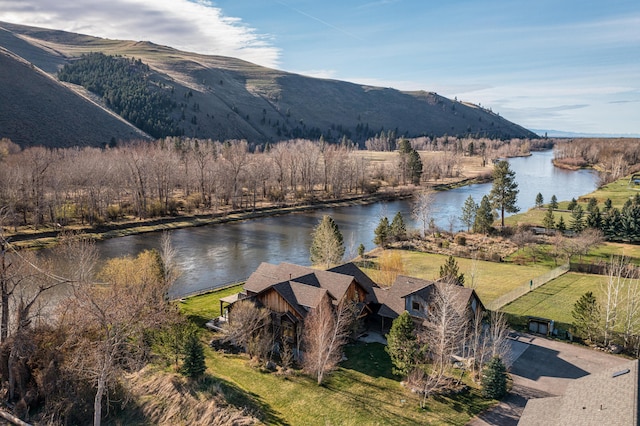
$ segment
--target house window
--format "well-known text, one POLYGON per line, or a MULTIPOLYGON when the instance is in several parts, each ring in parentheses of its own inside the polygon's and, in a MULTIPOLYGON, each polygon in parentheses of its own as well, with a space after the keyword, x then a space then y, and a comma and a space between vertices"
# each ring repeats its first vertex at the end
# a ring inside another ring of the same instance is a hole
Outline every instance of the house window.
POLYGON ((421 306, 419 302, 413 301, 412 304, 412 310, 417 311, 421 311, 421 306))

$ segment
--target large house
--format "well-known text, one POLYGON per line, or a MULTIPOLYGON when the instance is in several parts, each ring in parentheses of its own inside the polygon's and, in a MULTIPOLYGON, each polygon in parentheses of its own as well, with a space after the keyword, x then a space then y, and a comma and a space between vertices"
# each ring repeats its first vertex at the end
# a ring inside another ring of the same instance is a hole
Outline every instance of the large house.
POLYGON ((522 426, 571 425, 592 426, 609 425, 624 425, 635 426, 640 424, 640 416, 639 407, 640 399, 639 386, 640 380, 638 360, 634 360, 625 365, 612 368, 577 379, 569 383, 563 396, 534 399, 530 399, 527 403, 518 424, 522 426))
MULTIPOLYGON (((347 263, 325 271, 287 263, 277 265, 262 263, 246 282, 241 293, 222 299, 220 308, 225 320, 233 320, 232 305, 240 300, 247 299, 267 308, 272 312, 272 319, 281 331, 283 338, 295 341, 300 334, 303 321, 309 311, 315 308, 326 298, 335 305, 348 301, 356 302, 361 318, 365 318, 371 323, 379 323, 382 331, 388 330, 393 320, 407 310, 418 325, 428 319, 434 292, 445 283, 430 281, 400 275, 390 288, 381 288, 353 263, 347 263)), ((477 309, 485 309, 473 289, 455 286, 457 306, 473 315, 477 309)))

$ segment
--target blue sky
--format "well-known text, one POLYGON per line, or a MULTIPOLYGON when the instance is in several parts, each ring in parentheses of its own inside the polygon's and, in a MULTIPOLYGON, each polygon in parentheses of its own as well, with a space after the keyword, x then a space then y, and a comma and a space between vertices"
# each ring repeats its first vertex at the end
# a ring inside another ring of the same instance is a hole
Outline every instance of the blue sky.
POLYGON ((125 0, 60 2, 56 0, 0 0, 0 20, 72 31, 109 38, 148 40, 186 50, 237 57, 267 66, 317 77, 338 79, 405 90, 429 90, 453 98, 480 104, 527 128, 624 135, 640 135, 640 1, 542 0, 448 0, 435 2, 430 0, 263 0, 259 1, 239 0, 125 0))

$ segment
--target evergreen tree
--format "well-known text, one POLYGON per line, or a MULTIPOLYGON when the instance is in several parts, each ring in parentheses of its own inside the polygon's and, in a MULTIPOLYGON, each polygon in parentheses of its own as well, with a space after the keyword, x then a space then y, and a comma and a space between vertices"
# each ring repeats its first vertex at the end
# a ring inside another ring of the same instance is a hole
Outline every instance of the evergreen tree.
POLYGON ((327 268, 333 265, 340 263, 344 255, 345 249, 343 241, 343 237, 337 225, 329 215, 324 215, 323 217, 312 233, 313 238, 310 249, 310 260, 313 265, 325 264, 327 268))
POLYGON ((536 195, 535 202, 535 206, 538 208, 542 207, 544 203, 543 197, 541 193, 539 193, 536 195))
POLYGON ((496 209, 500 211, 501 222, 501 226, 504 227, 504 218, 505 212, 512 213, 516 213, 520 209, 516 206, 518 190, 518 186, 515 180, 515 173, 510 168, 508 162, 503 160, 498 162, 495 166, 493 173, 493 185, 489 196, 492 206, 496 209))
POLYGON ((555 220, 553 210, 550 205, 546 212, 542 222, 543 227, 547 229, 553 229, 555 226, 555 220))
POLYGON ((390 229, 390 237, 391 237, 397 240, 404 240, 406 237, 406 227, 404 222, 403 217, 399 210, 394 217, 391 224, 390 229))
POLYGON ((359 255, 362 259, 364 257, 365 253, 365 248, 364 244, 360 243, 357 250, 358 250, 358 257, 359 255))
POLYGON ((550 203, 550 207, 554 210, 558 209, 558 201, 556 195, 552 195, 550 203))
POLYGON ((190 378, 195 379, 199 378, 206 370, 204 350, 198 338, 197 333, 192 333, 185 344, 185 356, 181 371, 182 374, 190 378))
POLYGON ((373 242, 377 245, 383 248, 385 247, 388 241, 390 233, 390 226, 387 217, 383 217, 374 231, 375 236, 373 242))
POLYGON ((462 214, 460 218, 463 223, 467 226, 467 231, 469 231, 474 224, 478 207, 477 203, 476 203, 470 194, 465 201, 462 208, 462 214))
POLYGON ((598 208, 597 205, 598 203, 596 198, 595 197, 591 197, 588 202, 587 209, 586 207, 587 212, 591 213, 592 212, 596 209, 598 208))
POLYGON ((494 214, 488 196, 484 195, 476 213, 475 219, 473 227, 474 232, 483 233, 487 234, 492 231, 492 226, 494 219, 494 214))
POLYGON ((390 331, 386 336, 387 340, 387 345, 384 350, 389 354, 393 366, 392 370, 394 374, 405 377, 410 373, 414 366, 418 347, 417 340, 414 330, 414 323, 409 313, 405 311, 395 319, 394 318, 390 331))
POLYGON ((571 313, 574 320, 573 325, 576 334, 589 342, 593 342, 597 335, 599 328, 600 316, 600 307, 595 297, 592 292, 587 292, 581 296, 579 300, 575 303, 571 313))
POLYGON ((586 221, 586 226, 589 228, 597 229, 601 229, 602 225, 602 216, 598 207, 594 207, 596 208, 590 212, 587 216, 586 221))
POLYGON ((612 200, 608 198, 607 198, 604 203, 604 211, 607 212, 611 210, 612 208, 612 200))
POLYGON ((482 396, 491 399, 501 399, 507 392, 507 373, 505 365, 498 356, 494 356, 487 364, 483 372, 482 381, 482 396))
POLYGON ((577 206, 577 200, 574 198, 573 197, 569 203, 568 202, 567 209, 571 211, 572 210, 577 206))
POLYGON ((455 284, 460 286, 464 286, 464 274, 459 273, 459 268, 457 263, 454 257, 450 255, 447 260, 444 264, 440 266, 439 274, 440 278, 447 282, 451 284, 455 284))
POLYGON ((584 221, 584 211, 580 205, 576 205, 571 214, 572 220, 570 225, 570 229, 575 232, 579 233, 583 230, 585 226, 584 221))
POLYGON ((420 157, 418 152, 413 148, 408 155, 408 159, 407 164, 411 180, 414 185, 419 185, 423 171, 423 164, 420 157))
POLYGON ((558 231, 562 232, 566 231, 566 225, 563 216, 560 216, 560 217, 556 226, 556 227, 558 230, 558 231))

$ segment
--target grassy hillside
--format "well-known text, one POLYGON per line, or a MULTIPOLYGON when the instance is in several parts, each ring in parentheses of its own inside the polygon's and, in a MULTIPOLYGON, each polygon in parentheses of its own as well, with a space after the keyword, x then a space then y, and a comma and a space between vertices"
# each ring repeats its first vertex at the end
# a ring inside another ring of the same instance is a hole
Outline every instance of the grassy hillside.
MULTIPOLYGON (((451 100, 430 92, 402 92, 394 89, 365 86, 341 81, 311 78, 262 67, 238 59, 189 53, 146 42, 109 40, 71 33, 0 23, 0 45, 42 70, 53 75, 68 61, 90 52, 102 52, 109 55, 120 55, 140 59, 152 68, 154 84, 172 87, 175 101, 181 105, 174 113, 186 136, 217 139, 243 138, 253 142, 275 141, 294 137, 317 138, 322 135, 329 140, 338 140, 344 135, 359 143, 383 130, 395 130, 398 135, 414 136, 427 135, 474 135, 496 137, 536 137, 533 133, 483 108, 451 100)), ((3 74, 0 86, 14 86, 19 78, 28 89, 36 77, 30 74, 3 74)), ((22 144, 46 143, 35 133, 22 143, 19 132, 3 130, 1 136, 13 139, 22 144)), ((38 99, 30 98, 24 108, 40 103, 38 99)), ((8 120, 16 120, 8 110, 8 120)), ((84 111, 79 109, 68 120, 84 111)), ((14 98, 22 95, 12 92, 14 98)))

